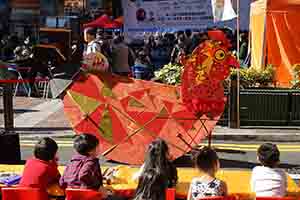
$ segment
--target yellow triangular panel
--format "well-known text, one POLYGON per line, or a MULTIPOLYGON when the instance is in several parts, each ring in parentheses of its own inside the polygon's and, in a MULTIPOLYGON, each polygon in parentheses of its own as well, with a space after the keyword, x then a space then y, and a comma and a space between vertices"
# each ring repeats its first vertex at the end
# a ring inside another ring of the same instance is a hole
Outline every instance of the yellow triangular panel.
POLYGON ((128 106, 132 107, 143 108, 145 107, 142 103, 131 97, 129 100, 128 105, 128 106))
POLYGON ((73 91, 69 91, 69 94, 75 103, 78 104, 79 107, 82 112, 86 114, 89 114, 95 111, 98 106, 102 104, 97 100, 87 96, 85 96, 79 93, 73 91))

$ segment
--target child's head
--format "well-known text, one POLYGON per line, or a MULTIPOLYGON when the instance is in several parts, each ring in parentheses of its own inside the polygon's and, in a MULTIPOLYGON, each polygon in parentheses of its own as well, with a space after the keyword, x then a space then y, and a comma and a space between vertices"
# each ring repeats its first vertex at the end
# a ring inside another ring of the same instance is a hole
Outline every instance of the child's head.
POLYGON ((87 156, 96 156, 97 152, 97 147, 99 143, 99 141, 96 136, 86 133, 82 133, 84 134, 77 135, 74 140, 74 144, 73 146, 74 148, 79 154, 87 156))
POLYGON ((38 159, 45 161, 49 161, 54 160, 55 157, 58 149, 58 146, 56 142, 52 139, 48 137, 47 137, 40 139, 36 144, 34 150, 34 156, 38 159))
POLYGON ((145 160, 145 167, 154 168, 162 168, 168 161, 169 154, 169 150, 168 146, 165 141, 161 139, 157 139, 150 144, 148 148, 145 160))
POLYGON ((134 199, 140 199, 155 200, 164 199, 165 188, 166 189, 167 188, 167 184, 166 180, 163 175, 156 170, 152 168, 147 170, 140 176, 138 186, 136 192, 136 198, 134 199))
POLYGON ((216 151, 209 147, 205 146, 196 152, 194 159, 194 163, 197 168, 202 172, 207 173, 213 176, 214 176, 217 171, 219 167, 219 159, 217 154, 216 151))
POLYGON ((258 159, 263 166, 272 167, 274 167, 279 163, 280 159, 280 154, 279 150, 275 144, 269 143, 264 143, 258 148, 257 155, 258 159))

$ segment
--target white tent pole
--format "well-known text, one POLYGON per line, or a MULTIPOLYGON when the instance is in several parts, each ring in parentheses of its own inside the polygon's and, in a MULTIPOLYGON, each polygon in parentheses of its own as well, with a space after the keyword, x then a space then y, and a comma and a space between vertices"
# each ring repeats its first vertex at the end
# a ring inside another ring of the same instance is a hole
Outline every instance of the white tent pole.
MULTIPOLYGON (((237 30, 237 58, 240 62, 239 58, 240 50, 240 40, 239 42, 240 36, 240 0, 237 0, 236 4, 237 6, 237 22, 236 26, 237 30)), ((236 112, 237 118, 237 128, 240 128, 240 72, 238 68, 237 73, 237 105, 237 114, 236 112)))

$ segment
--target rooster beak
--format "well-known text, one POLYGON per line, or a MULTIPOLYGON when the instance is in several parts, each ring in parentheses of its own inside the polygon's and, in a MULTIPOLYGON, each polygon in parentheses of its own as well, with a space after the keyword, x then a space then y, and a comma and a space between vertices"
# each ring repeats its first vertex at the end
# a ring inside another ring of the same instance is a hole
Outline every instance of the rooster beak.
POLYGON ((238 60, 233 56, 229 56, 227 60, 228 65, 233 68, 240 68, 240 64, 238 60))

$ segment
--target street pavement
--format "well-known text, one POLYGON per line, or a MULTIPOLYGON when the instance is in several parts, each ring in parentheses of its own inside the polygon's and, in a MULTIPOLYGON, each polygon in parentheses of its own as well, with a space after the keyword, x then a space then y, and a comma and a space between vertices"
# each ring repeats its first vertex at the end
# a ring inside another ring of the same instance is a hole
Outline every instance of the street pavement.
MULTIPOLYGON (((46 99, 23 97, 14 97, 14 103, 15 131, 19 133, 23 137, 31 138, 31 137, 44 135, 57 136, 70 136, 74 134, 71 127, 63 112, 63 102, 59 99, 46 99)), ((250 127, 239 129, 233 129, 225 127, 216 126, 213 132, 213 140, 225 140, 248 141, 264 141, 287 142, 300 142, 300 127, 262 127, 256 128, 250 127)), ((0 115, 0 129, 4 127, 3 106, 2 98, 0 98, 0 111, 2 115, 0 115)))
MULTIPOLYGON (((280 127, 265 128, 267 127, 253 128, 233 129, 217 126, 213 132, 213 144, 217 149, 221 159, 222 166, 228 168, 251 168, 257 164, 256 155, 256 150, 261 143, 269 141, 278 143, 281 153, 281 157, 282 167, 289 169, 297 167, 300 163, 298 152, 300 152, 300 134, 299 127, 294 127, 291 129, 280 127)), ((60 151, 61 164, 65 164, 70 158, 73 153, 72 144, 72 137, 74 134, 68 121, 64 115, 63 110, 63 104, 61 100, 57 99, 43 99, 24 97, 15 97, 14 104, 15 130, 20 134, 21 140, 22 159, 26 159, 32 155, 32 151, 34 144, 39 137, 44 136, 51 136, 55 138, 59 145, 60 151)), ((187 156, 176 161, 179 166, 185 166, 190 167, 191 163, 189 157, 187 156)), ((0 128, 3 127, 3 114, 0 116, 0 128)), ((0 110, 3 113, 3 106, 2 100, 0 97, 0 110)), ((113 164, 108 162, 103 157, 102 162, 105 164, 113 164)))

